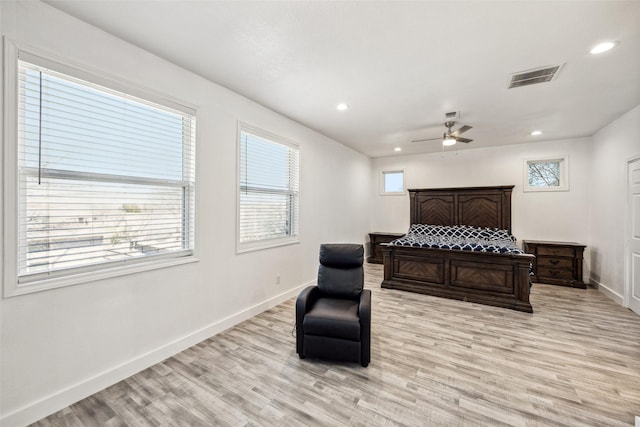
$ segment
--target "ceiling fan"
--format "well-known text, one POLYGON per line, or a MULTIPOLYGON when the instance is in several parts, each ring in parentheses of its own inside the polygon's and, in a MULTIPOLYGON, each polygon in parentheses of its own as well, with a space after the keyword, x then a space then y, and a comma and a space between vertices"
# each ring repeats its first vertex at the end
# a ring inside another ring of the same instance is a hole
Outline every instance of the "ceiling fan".
POLYGON ((472 126, 464 125, 458 129, 454 131, 450 129, 455 125, 455 121, 451 120, 444 123, 448 130, 444 133, 442 138, 433 138, 414 140, 411 142, 419 142, 435 140, 442 140, 443 145, 448 146, 453 145, 457 142, 466 143, 472 142, 474 140, 460 137, 461 134, 473 128, 472 126))

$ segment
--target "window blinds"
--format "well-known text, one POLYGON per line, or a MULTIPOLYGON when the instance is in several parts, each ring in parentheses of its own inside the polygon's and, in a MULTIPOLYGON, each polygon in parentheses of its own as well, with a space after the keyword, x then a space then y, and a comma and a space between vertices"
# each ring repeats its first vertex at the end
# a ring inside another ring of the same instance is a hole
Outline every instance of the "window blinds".
POLYGON ((96 85, 20 60, 18 66, 18 159, 19 173, 18 196, 19 207, 18 218, 18 279, 23 282, 46 275, 59 274, 73 268, 85 268, 108 263, 123 263, 166 254, 188 254, 193 247, 195 160, 195 118, 193 114, 175 110, 96 85))
POLYGON ((240 130, 239 178, 240 184, 239 207, 239 241, 240 245, 252 242, 262 242, 273 239, 279 239, 297 236, 298 232, 298 185, 299 153, 297 148, 245 130, 240 130))

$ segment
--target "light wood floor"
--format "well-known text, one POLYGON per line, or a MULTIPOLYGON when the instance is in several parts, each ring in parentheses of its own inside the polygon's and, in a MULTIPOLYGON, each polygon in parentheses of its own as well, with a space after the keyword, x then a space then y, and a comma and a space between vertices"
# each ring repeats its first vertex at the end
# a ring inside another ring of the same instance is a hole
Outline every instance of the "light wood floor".
POLYGON ((38 422, 37 426, 107 426, 182 425, 187 426, 236 425, 268 426, 313 425, 417 425, 612 426, 634 425, 634 415, 640 415, 640 316, 618 306, 594 289, 584 290, 534 284, 531 297, 535 313, 531 314, 380 288, 381 266, 367 265, 367 287, 372 289, 372 358, 368 369, 356 364, 332 363, 296 357, 292 332, 295 311, 293 299, 38 422))

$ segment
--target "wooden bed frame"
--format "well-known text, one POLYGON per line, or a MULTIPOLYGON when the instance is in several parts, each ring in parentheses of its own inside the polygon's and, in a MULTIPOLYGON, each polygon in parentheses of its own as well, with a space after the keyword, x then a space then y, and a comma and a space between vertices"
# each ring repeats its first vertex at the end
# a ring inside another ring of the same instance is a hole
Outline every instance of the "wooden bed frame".
MULTIPOLYGON (((456 250, 391 246, 383 243, 384 279, 381 286, 385 288, 396 289, 512 309, 532 313, 533 309, 529 301, 529 274, 531 262, 536 258, 532 255, 488 253, 456 250)), ((410 189, 410 224, 465 225, 506 229, 511 231, 511 196, 513 186, 447 188, 437 189, 410 189)))

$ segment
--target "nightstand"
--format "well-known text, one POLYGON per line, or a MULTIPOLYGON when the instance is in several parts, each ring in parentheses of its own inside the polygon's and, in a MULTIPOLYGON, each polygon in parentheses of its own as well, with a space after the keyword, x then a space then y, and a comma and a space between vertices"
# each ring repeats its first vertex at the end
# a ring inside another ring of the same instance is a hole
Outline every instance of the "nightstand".
POLYGON ((381 243, 387 243, 398 238, 403 236, 405 233, 394 233, 374 232, 369 234, 369 251, 368 249, 369 257, 367 258, 367 262, 372 263, 383 264, 383 257, 381 243))
POLYGON ((536 256, 533 266, 534 275, 531 281, 542 283, 576 287, 579 288, 586 288, 583 278, 583 253, 586 246, 577 243, 524 240, 523 245, 525 252, 536 256))

